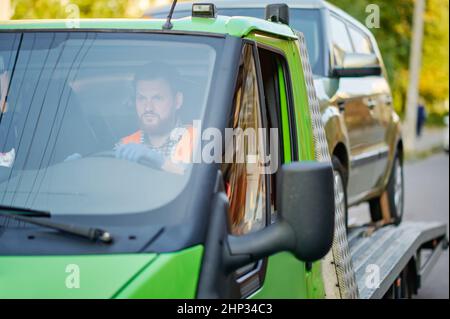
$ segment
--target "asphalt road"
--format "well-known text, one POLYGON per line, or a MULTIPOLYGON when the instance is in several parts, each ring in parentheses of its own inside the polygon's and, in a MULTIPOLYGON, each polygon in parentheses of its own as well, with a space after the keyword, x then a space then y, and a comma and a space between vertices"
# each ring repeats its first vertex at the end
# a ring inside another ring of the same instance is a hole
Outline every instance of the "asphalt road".
MULTIPOLYGON (((449 224, 449 156, 444 153, 431 156, 427 159, 406 164, 405 169, 405 188, 406 196, 404 220, 417 221, 439 221, 449 224)), ((440 258, 430 274, 425 280, 418 294, 415 298, 425 298, 429 299, 442 298, 449 299, 449 254, 448 249, 440 258)), ((355 221, 359 222, 367 220, 369 215, 367 205, 365 204, 353 208, 349 212, 349 222, 355 221)))

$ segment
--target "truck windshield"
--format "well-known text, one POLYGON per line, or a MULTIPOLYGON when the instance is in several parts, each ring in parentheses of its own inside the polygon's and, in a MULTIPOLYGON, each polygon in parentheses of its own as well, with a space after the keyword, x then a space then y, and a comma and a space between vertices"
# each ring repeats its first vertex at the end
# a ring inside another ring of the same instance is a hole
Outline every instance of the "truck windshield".
MULTIPOLYGON (((290 24, 293 29, 304 33, 311 66, 314 74, 324 76, 325 74, 324 68, 323 47, 323 35, 320 10, 318 9, 300 9, 290 8, 290 24)), ((243 7, 229 8, 220 8, 219 6, 218 11, 219 15, 230 16, 246 16, 264 19, 265 15, 265 8, 247 8, 243 7)), ((179 18, 185 17, 191 15, 191 11, 178 10, 174 13, 173 18, 179 18)), ((152 17, 159 18, 164 18, 168 15, 166 12, 153 14, 152 17)))
POLYGON ((189 162, 189 146, 180 147, 192 130, 193 121, 202 119, 221 48, 221 39, 206 36, 113 32, 77 32, 2 32, 0 36, 0 205, 49 211, 54 215, 103 215, 146 212, 161 207, 177 197, 186 185, 192 168, 189 162))

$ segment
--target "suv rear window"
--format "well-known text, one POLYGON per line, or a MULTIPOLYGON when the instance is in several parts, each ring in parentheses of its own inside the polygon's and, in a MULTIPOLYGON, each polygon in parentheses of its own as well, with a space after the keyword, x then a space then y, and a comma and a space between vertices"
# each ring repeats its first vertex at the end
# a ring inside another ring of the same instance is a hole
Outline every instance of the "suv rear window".
POLYGON ((373 48, 370 39, 364 34, 360 31, 351 25, 348 28, 356 54, 357 53, 369 54, 373 53, 373 48))

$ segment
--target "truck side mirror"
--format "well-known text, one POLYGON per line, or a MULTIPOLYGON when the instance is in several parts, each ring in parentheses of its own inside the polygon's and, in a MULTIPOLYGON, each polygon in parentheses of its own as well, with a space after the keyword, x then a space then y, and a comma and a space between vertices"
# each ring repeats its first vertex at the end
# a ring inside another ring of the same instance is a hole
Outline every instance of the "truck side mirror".
POLYGON ((295 162, 282 166, 277 178, 277 198, 280 217, 275 223, 259 231, 241 236, 228 235, 226 256, 229 270, 237 269, 242 266, 279 252, 286 251, 290 252, 300 260, 306 262, 312 262, 320 259, 326 255, 331 247, 334 234, 335 208, 334 193, 334 183, 332 167, 330 163, 308 162, 295 162))
POLYGON ((278 205, 283 221, 287 222, 293 230, 295 237, 295 245, 291 252, 299 259, 305 261, 315 261, 320 259, 326 255, 331 247, 334 235, 335 213, 334 178, 332 167, 330 163, 308 162, 295 162, 285 166, 282 170, 278 180, 278 193, 277 195, 278 205))
POLYGON ((374 76, 378 76, 382 74, 382 70, 377 56, 374 54, 347 53, 346 53, 344 54, 342 61, 342 66, 334 68, 334 76, 341 77, 351 77, 374 76))

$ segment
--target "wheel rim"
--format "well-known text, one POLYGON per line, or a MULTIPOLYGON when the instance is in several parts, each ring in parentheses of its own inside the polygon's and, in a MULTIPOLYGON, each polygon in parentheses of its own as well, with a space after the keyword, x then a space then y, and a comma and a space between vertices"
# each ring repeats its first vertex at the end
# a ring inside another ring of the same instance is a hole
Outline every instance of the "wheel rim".
POLYGON ((395 162, 395 183, 394 196, 394 200, 398 217, 401 217, 403 213, 403 197, 404 193, 403 184, 403 169, 398 159, 395 162))
POLYGON ((340 213, 340 215, 344 217, 346 207, 345 198, 344 186, 343 181, 341 175, 337 172, 335 170, 334 174, 335 192, 335 199, 336 213, 340 213))

